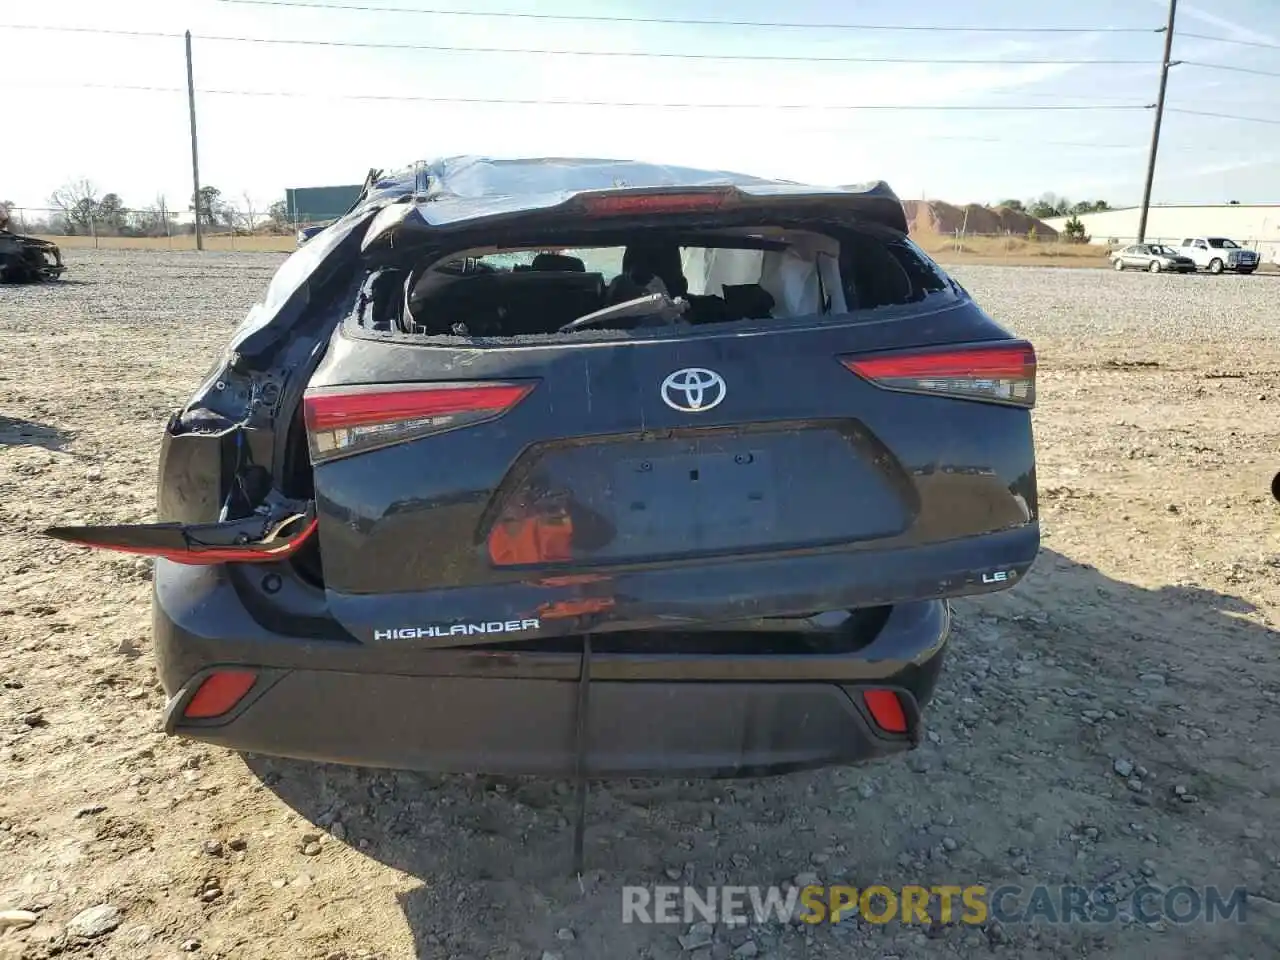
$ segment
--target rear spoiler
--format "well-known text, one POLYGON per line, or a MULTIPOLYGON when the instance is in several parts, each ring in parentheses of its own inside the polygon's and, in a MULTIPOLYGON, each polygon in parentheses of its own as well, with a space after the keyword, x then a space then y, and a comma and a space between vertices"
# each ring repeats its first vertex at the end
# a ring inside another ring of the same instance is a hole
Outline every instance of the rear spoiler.
POLYGON ((362 244, 364 250, 422 244, 443 233, 564 225, 566 220, 595 225, 610 218, 720 214, 731 217, 737 212, 777 210, 822 220, 849 220, 878 225, 905 234, 909 231, 907 217, 901 200, 885 182, 879 181, 865 186, 823 189, 790 184, 667 186, 565 192, 519 196, 462 197, 447 193, 416 195, 411 201, 383 208, 369 226, 362 244))

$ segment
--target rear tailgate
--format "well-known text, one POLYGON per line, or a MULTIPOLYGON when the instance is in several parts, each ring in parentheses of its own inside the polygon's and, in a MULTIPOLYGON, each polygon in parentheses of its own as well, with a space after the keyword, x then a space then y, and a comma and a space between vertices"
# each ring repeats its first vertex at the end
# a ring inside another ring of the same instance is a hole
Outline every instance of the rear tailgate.
MULTIPOLYGON (((646 573, 681 571, 685 589, 708 577, 707 612, 725 608, 724 586, 711 587, 711 566, 938 543, 1029 525, 1032 510, 1016 485, 1033 478, 1029 413, 1024 409, 884 390, 851 372, 839 359, 852 353, 892 349, 927 325, 937 342, 978 340, 994 326, 970 302, 960 300, 935 314, 871 323, 825 321, 815 326, 475 349, 353 339, 340 329, 308 392, 320 541, 331 610, 356 636, 389 639, 396 629, 418 639, 527 632, 556 605, 554 588, 573 586, 569 599, 592 601, 569 610, 596 613, 616 628, 636 626, 638 617, 691 617, 690 597, 672 607, 618 594, 623 582, 639 591, 646 573), (346 433, 342 413, 355 395, 361 409, 402 407, 397 423, 371 422, 346 433), (447 385, 443 407, 430 387, 447 385)), ((752 615, 795 614, 852 604, 858 592, 850 589, 803 591, 753 609, 752 615)))

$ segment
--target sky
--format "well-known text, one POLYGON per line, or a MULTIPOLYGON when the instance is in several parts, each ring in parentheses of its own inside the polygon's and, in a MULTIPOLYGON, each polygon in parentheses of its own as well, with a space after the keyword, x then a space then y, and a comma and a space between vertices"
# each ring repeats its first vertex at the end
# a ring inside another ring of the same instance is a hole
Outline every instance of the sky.
MULTIPOLYGON (((661 161, 825 184, 886 180, 903 197, 982 203, 1055 194, 1128 206, 1140 200, 1153 119, 1151 109, 1023 110, 966 109, 1034 106, 1141 107, 1156 100, 1167 0, 1077 0, 1070 4, 877 0, 721 0, 696 6, 676 0, 300 0, 384 8, 377 12, 265 6, 214 0, 62 0, 58 3, 0 5, 0 95, 5 96, 5 148, 0 153, 0 199, 42 208, 59 185, 82 177, 138 208, 166 195, 170 208, 185 208, 191 197, 191 163, 183 40, 12 27, 99 28, 193 35, 201 181, 261 210, 288 187, 359 183, 369 167, 396 168, 441 155, 588 156, 661 161), (988 33, 641 23, 444 15, 438 10, 863 25, 1082 28, 1086 33, 988 33), (215 37, 697 55, 664 58, 292 45, 220 40, 215 37), (607 105, 431 102, 433 96, 485 100, 589 100, 607 105), (854 58, 991 60, 976 64, 830 62, 854 58), (1128 64, 1016 64, 1018 59, 1131 60, 1128 64), (793 61, 714 59, 725 57, 796 57, 793 61), (387 8, 438 8, 434 13, 388 12, 387 8)), ((1272 119, 1269 124, 1169 112, 1165 115, 1153 200, 1159 202, 1280 202, 1280 25, 1275 0, 1184 0, 1179 5, 1173 58, 1276 73, 1275 77, 1182 64, 1170 70, 1168 107, 1272 119), (1180 32, 1244 41, 1236 44, 1185 37, 1180 32)))

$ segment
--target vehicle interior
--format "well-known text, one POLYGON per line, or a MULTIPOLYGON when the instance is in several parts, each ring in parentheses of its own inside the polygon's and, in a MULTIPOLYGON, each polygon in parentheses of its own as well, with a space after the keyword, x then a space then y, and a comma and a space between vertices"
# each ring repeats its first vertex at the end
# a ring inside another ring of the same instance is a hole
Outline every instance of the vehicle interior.
POLYGON ((933 293, 956 288, 907 238, 850 230, 837 234, 773 226, 685 234, 649 230, 575 243, 473 248, 394 273, 402 296, 386 297, 387 278, 379 278, 362 296, 363 322, 385 330, 425 336, 518 337, 671 325, 694 325, 828 315, 915 302, 933 293))

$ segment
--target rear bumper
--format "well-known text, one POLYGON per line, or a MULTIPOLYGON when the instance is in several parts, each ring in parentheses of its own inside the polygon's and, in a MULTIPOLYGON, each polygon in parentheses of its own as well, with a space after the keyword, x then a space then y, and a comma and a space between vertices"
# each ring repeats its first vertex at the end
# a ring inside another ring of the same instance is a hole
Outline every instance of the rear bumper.
MULTIPOLYGON (((182 702, 198 683, 182 690, 167 709, 166 726, 171 733, 248 752, 361 766, 457 773, 568 776, 576 772, 576 684, 568 681, 509 680, 456 677, 419 677, 299 670, 262 676, 263 691, 232 721, 215 727, 179 723, 182 702)), ((910 698, 908 735, 884 735, 869 716, 855 686, 823 683, 706 683, 594 681, 590 689, 585 770, 593 777, 662 776, 718 777, 764 775, 824 766, 859 763, 911 749, 921 733, 919 706, 910 698)))
MULTIPOLYGON (((223 571, 157 563, 154 629, 159 669, 170 698, 164 724, 170 734, 261 754, 384 768, 561 776, 575 771, 580 655, 522 650, 425 650, 382 644, 292 639, 266 630, 248 615, 223 571), (218 667, 245 667, 259 675, 247 695, 221 718, 192 721, 183 711, 203 680, 218 667)), ((923 734, 921 712, 933 694, 949 634, 949 611, 944 602, 930 601, 896 606, 874 640, 857 652, 754 655, 597 652, 592 659, 587 730, 586 771, 593 776, 746 776, 865 761, 912 749, 923 734), (876 724, 860 694, 870 687, 897 691, 907 722, 906 733, 887 733, 876 724)))

